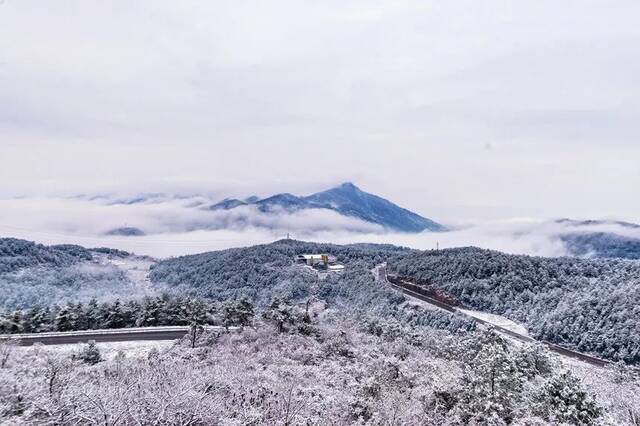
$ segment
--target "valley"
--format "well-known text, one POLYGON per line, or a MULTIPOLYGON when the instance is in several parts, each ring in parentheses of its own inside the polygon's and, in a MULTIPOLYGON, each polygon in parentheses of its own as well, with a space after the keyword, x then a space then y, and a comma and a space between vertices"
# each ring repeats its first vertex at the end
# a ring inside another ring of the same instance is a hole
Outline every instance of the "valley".
MULTIPOLYGON (((572 402, 591 414, 582 424, 597 424, 601 420, 630 425, 639 408, 631 395, 638 386, 634 337, 625 331, 639 324, 619 306, 619 316, 608 315, 606 347, 593 337, 593 320, 586 324, 578 316, 566 315, 561 322, 556 319, 563 302, 558 291, 570 291, 599 310, 598 303, 609 303, 593 289, 606 284, 611 295, 624 291, 631 311, 637 298, 637 262, 619 260, 544 259, 509 255, 477 249, 422 251, 388 245, 364 244, 341 245, 312 243, 287 239, 268 244, 158 260, 111 249, 87 249, 76 246, 45 246, 19 240, 0 240, 0 286, 6 289, 0 327, 9 369, 1 369, 5 382, 34 398, 44 398, 38 376, 57 364, 65 373, 64 392, 48 402, 54 410, 65 410, 60 401, 84 407, 84 393, 96 390, 78 388, 95 369, 136 369, 144 383, 161 373, 162 384, 150 386, 145 392, 169 392, 180 410, 193 410, 166 386, 177 387, 197 396, 205 382, 225 383, 227 399, 247 388, 280 395, 293 392, 302 417, 307 419, 327 410, 345 421, 387 419, 398 406, 406 422, 438 422, 454 417, 463 422, 489 401, 511 395, 506 411, 489 411, 485 414, 513 420, 522 416, 569 421, 537 389, 560 387, 584 396, 572 402), (297 263, 303 253, 319 253, 345 266, 340 273, 322 273, 297 263), (498 394, 477 393, 491 385, 484 373, 488 364, 503 371, 498 394), (334 401, 330 377, 341 377, 356 386, 354 393, 343 387, 334 401), (539 331, 549 315, 573 331, 539 331), (109 356, 111 345, 137 345, 142 349, 109 356), (513 329, 504 319, 512 318, 527 327, 527 333, 513 329), (618 386, 624 399, 611 399, 609 393, 618 386), (16 337, 32 347, 11 348, 16 337), (212 364, 229 370, 205 373, 212 364), (201 373, 201 380, 185 372, 184 367, 201 373), (267 373, 251 373, 260 365, 267 365, 267 373), (24 362, 18 364, 16 353, 23 353, 24 362), (230 356, 244 369, 232 367, 230 356), (619 373, 625 376, 623 384, 616 382, 619 373), (44 297, 46 287, 57 291, 44 297), (399 273, 411 282, 392 277, 399 273), (582 347, 590 349, 582 353, 574 351, 582 347), (535 303, 544 299, 544 309, 535 303), (542 344, 535 339, 552 341, 542 344)), ((201 394, 213 416, 200 419, 222 419, 242 415, 238 404, 220 405, 220 398, 201 394)), ((264 402, 246 402, 262 420, 282 418, 267 396, 264 402)), ((124 393, 122 378, 92 384, 124 393)), ((0 394, 0 403, 16 408, 12 394, 0 394)), ((14 418, 38 419, 44 414, 26 411, 14 418)), ((111 417, 130 405, 106 409, 111 417)), ((108 392, 101 397, 106 404, 114 396, 108 392)), ((145 413, 127 414, 144 420, 145 413)))

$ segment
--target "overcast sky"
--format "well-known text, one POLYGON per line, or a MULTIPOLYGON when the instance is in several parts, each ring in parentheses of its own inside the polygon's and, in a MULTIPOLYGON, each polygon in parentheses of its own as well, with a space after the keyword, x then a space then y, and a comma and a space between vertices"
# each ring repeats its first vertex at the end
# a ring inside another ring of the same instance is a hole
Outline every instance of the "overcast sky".
POLYGON ((514 217, 616 217, 640 222, 640 1, 592 1, 307 1, 59 1, 0 0, 0 196, 109 191, 199 191, 243 195, 281 192, 308 193, 342 181, 349 181, 441 222, 514 217))

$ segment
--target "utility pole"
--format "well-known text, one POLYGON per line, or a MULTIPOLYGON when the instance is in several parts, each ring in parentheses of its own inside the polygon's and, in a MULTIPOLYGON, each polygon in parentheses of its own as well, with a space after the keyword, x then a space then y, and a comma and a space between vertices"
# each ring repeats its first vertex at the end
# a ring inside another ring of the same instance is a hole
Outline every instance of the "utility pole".
POLYGON ((439 251, 439 241, 437 241, 436 244, 436 251, 439 251))

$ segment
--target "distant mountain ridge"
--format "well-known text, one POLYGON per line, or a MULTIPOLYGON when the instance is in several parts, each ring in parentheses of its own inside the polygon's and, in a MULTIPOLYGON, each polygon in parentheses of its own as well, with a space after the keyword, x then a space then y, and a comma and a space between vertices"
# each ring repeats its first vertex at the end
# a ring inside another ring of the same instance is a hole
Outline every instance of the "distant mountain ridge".
POLYGON ((555 220, 556 223, 578 227, 594 226, 605 225, 615 225, 620 226, 625 228, 636 229, 640 229, 640 225, 633 223, 624 221, 614 220, 577 220, 566 218, 555 220))
POLYGON ((616 258, 636 260, 640 259, 640 238, 636 236, 623 235, 629 233, 639 235, 640 225, 634 223, 616 220, 577 220, 565 218, 554 221, 556 223, 569 226, 573 230, 559 234, 559 238, 565 246, 570 256, 597 258, 616 258), (607 226, 604 231, 593 227, 601 227, 607 226))
POLYGON ((401 207, 385 199, 363 191, 351 182, 340 185, 334 188, 307 196, 298 196, 288 193, 281 193, 262 199, 253 196, 245 200, 235 199, 226 199, 209 206, 208 210, 230 210, 243 206, 256 206, 262 213, 275 213, 279 211, 293 212, 308 209, 326 209, 334 211, 342 215, 359 219, 371 223, 380 225, 389 230, 413 233, 425 231, 446 231, 445 227, 440 224, 401 207))
POLYGON ((627 237, 613 233, 597 232, 590 232, 588 233, 570 233, 561 235, 560 238, 565 245, 569 254, 580 257, 605 258, 613 258, 630 259, 635 260, 640 259, 640 239, 637 238, 627 237))

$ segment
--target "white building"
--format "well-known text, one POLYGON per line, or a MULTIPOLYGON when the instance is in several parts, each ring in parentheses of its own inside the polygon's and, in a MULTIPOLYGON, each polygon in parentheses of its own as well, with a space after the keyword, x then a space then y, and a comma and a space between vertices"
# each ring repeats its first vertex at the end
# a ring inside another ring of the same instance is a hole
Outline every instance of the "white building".
POLYGON ((337 257, 326 254, 300 254, 295 258, 298 263, 302 263, 320 270, 324 270, 328 272, 336 272, 338 273, 344 271, 345 266, 337 263, 337 257))
POLYGON ((313 266, 320 263, 328 264, 336 261, 335 257, 330 256, 327 254, 302 254, 297 256, 296 255, 296 260, 300 263, 305 263, 310 266, 313 266))

